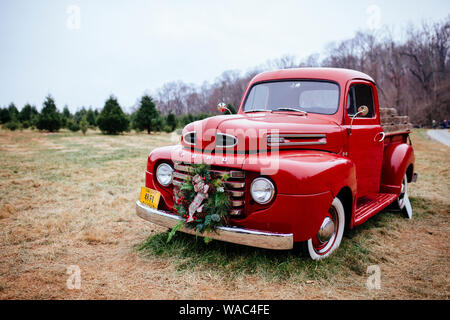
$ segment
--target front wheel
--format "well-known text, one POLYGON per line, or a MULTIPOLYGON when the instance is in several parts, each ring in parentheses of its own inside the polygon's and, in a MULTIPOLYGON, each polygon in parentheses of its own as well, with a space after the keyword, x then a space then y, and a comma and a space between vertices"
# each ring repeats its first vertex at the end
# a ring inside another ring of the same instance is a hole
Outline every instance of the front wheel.
POLYGON ((327 257, 333 253, 339 246, 343 237, 345 222, 345 213, 344 208, 340 199, 336 197, 333 201, 316 235, 305 243, 306 250, 312 260, 319 260, 327 257))

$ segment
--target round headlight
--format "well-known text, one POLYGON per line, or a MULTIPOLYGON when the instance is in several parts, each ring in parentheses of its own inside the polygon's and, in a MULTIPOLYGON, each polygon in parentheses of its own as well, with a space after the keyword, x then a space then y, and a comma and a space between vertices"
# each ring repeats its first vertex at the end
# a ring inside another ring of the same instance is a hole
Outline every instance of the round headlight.
POLYGON ((252 183, 250 190, 252 197, 257 203, 261 204, 265 204, 271 201, 274 195, 275 191, 275 189, 273 184, 269 179, 263 178, 255 178, 252 183))
POLYGON ((172 181, 172 177, 173 169, 171 166, 166 163, 161 163, 157 168, 156 173, 156 177, 159 183, 163 186, 168 186, 172 181))

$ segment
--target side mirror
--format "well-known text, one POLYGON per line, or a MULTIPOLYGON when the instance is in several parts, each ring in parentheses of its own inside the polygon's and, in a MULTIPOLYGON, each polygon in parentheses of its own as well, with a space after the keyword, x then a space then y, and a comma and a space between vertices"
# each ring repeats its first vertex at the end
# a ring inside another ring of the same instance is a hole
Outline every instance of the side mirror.
POLYGON ((227 103, 221 102, 219 103, 218 103, 217 107, 218 111, 224 113, 222 112, 228 111, 231 115, 232 113, 228 108, 226 104, 227 103))
POLYGON ((358 111, 356 115, 355 116, 359 114, 360 115, 364 117, 365 116, 369 113, 369 108, 367 106, 363 105, 358 108, 358 111))
POLYGON ((369 110, 367 106, 363 105, 359 107, 357 113, 352 116, 350 126, 351 127, 347 128, 347 132, 350 136, 352 133, 352 127, 353 121, 358 115, 365 116, 369 113, 369 110))

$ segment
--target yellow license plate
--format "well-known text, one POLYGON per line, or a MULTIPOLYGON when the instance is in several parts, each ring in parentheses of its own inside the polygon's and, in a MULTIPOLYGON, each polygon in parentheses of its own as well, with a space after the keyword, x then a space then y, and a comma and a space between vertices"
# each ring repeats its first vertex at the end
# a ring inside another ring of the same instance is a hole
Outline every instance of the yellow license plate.
POLYGON ((157 191, 146 187, 141 187, 140 202, 148 206, 155 208, 157 208, 159 203, 160 197, 160 192, 157 191))

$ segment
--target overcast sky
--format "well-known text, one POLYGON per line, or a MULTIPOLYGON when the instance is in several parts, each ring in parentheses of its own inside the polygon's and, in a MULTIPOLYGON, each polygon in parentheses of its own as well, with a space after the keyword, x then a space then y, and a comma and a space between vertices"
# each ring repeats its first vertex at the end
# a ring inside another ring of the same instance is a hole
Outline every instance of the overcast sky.
POLYGON ((152 93, 166 82, 178 80, 199 85, 204 81, 212 81, 225 70, 236 69, 244 71, 285 54, 305 57, 310 54, 323 52, 329 42, 350 38, 359 30, 375 29, 386 24, 398 32, 410 23, 419 24, 423 21, 436 21, 450 15, 450 1, 427 0, 393 1, 325 1, 319 0, 299 1, 260 1, 231 0, 166 1, 56 0, 0 0, 0 106, 5 106, 13 101, 20 110, 27 101, 41 109, 44 98, 48 93, 52 94, 60 111, 66 103, 73 112, 82 106, 102 107, 106 98, 111 94, 117 95, 120 104, 128 110, 144 92, 152 93))

